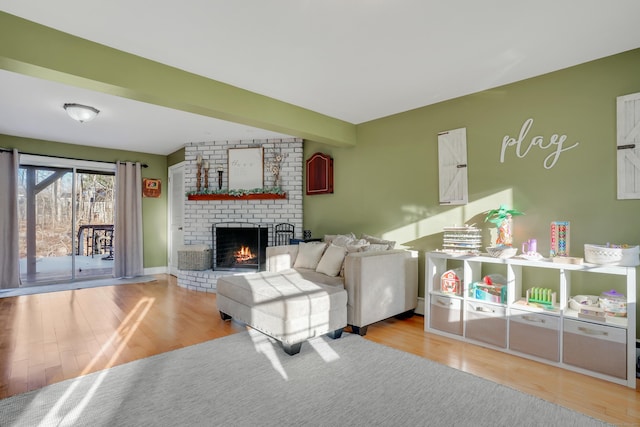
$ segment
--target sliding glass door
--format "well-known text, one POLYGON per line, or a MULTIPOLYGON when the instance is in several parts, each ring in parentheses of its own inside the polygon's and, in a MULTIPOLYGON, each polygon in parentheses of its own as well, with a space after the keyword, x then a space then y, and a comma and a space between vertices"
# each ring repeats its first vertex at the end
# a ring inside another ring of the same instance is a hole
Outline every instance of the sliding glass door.
POLYGON ((111 174, 101 174, 90 171, 77 171, 76 176, 76 201, 74 234, 76 238, 75 254, 75 278, 81 278, 112 275, 113 266, 114 209, 114 198, 115 176, 111 174))
POLYGON ((70 257, 72 244, 71 232, 72 228, 72 181, 73 171, 68 169, 44 168, 33 166, 24 166, 19 169, 19 229, 20 241, 21 277, 23 284, 30 284, 40 281, 68 280, 72 278, 72 257, 70 257))
POLYGON ((28 286, 62 282, 80 279, 111 276, 113 267, 114 194, 115 178, 113 172, 73 167, 59 167, 60 160, 43 158, 34 159, 30 155, 24 164, 22 158, 19 173, 19 195, 20 267, 23 286, 28 286))

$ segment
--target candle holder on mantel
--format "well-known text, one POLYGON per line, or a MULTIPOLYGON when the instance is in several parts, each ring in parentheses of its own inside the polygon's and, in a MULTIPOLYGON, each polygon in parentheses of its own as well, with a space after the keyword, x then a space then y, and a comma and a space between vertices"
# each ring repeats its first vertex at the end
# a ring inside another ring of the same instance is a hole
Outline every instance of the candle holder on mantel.
POLYGON ((205 191, 208 190, 209 186, 209 161, 207 160, 208 161, 204 161, 204 185, 205 191))
POLYGON ((218 171, 218 189, 221 190, 222 188, 223 173, 223 169, 222 168, 218 168, 217 173, 218 171))
POLYGON ((196 158, 197 169, 196 178, 196 191, 199 193, 201 190, 201 182, 202 162, 202 157, 199 153, 196 158))
POLYGON ((280 152, 275 154, 273 161, 269 164, 269 168, 272 173, 274 177, 274 186, 279 188, 280 184, 280 180, 281 164, 285 156, 280 152))

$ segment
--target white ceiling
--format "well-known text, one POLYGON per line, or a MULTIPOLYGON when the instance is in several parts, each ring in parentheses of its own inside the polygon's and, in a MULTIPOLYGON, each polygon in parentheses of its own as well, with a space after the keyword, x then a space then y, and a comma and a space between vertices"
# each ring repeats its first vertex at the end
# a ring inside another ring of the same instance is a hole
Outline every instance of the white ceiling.
MULTIPOLYGON (((502 85, 640 47, 640 0, 447 0, 191 0, 180 2, 174 0, 89 2, 76 0, 0 0, 0 10, 71 34, 356 124, 502 85)), ((282 136, 275 133, 6 72, 0 70, 0 133, 168 155, 188 142, 221 139, 256 139, 282 136), (82 125, 65 117, 61 104, 66 102, 86 103, 102 110, 97 119, 82 125)))

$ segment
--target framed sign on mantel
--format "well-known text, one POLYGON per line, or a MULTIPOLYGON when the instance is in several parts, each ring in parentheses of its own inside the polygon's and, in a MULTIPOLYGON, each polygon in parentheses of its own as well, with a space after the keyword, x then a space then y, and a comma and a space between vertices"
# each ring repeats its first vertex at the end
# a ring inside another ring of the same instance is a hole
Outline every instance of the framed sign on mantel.
POLYGON ((229 190, 246 189, 250 189, 263 188, 263 147, 256 148, 244 148, 228 149, 229 190))

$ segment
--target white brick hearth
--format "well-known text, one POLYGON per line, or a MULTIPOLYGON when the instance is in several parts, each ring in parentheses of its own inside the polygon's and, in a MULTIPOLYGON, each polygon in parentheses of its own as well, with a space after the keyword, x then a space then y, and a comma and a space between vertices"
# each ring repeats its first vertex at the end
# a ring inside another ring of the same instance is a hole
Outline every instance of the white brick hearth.
MULTIPOLYGON (((266 225, 270 228, 269 235, 269 245, 273 244, 273 224, 288 223, 295 225, 295 238, 302 238, 303 214, 302 196, 303 186, 303 147, 301 139, 271 139, 263 140, 218 141, 187 144, 185 148, 185 190, 191 191, 196 189, 196 158, 198 154, 210 162, 209 186, 216 189, 218 185, 218 168, 223 168, 223 177, 222 188, 228 188, 228 178, 227 149, 232 148, 244 148, 263 147, 264 159, 263 175, 264 187, 271 187, 275 185, 275 179, 268 166, 279 152, 284 156, 281 165, 280 186, 287 194, 287 199, 265 200, 189 200, 185 199, 184 222, 184 241, 186 245, 205 244, 213 248, 212 227, 213 223, 252 223, 266 225)), ((217 278, 231 274, 241 274, 230 271, 218 271, 208 270, 200 271, 178 270, 178 286, 198 291, 215 292, 217 278)))

